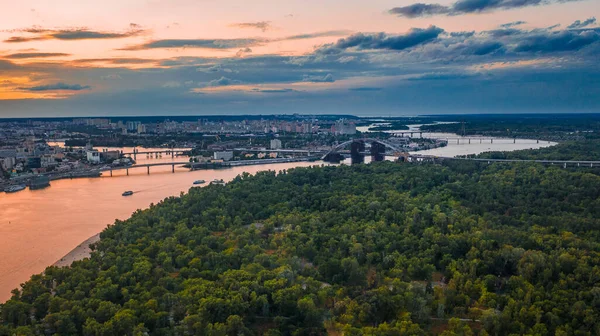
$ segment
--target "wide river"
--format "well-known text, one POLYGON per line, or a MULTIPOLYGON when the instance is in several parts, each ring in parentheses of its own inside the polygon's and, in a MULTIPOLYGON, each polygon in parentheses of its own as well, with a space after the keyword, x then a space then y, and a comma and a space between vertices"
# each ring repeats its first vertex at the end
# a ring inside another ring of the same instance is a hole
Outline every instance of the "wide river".
MULTIPOLYGON (((112 177, 88 178, 52 181, 49 188, 34 191, 26 190, 10 194, 0 192, 0 303, 10 298, 10 291, 29 279, 31 275, 42 272, 46 267, 55 263, 83 241, 101 231, 117 219, 128 219, 135 210, 147 208, 151 203, 156 203, 169 196, 176 196, 188 191, 193 181, 202 179, 208 182, 214 179, 229 181, 243 172, 254 173, 266 170, 278 171, 298 167, 310 166, 323 163, 298 162, 237 167, 220 170, 201 170, 190 172, 184 168, 177 168, 175 173, 171 173, 171 166, 152 167, 150 176, 146 174, 146 169, 132 169, 129 176, 125 176, 125 171, 115 171, 112 177), (135 192, 133 196, 123 198, 121 194, 128 189, 135 192)), ((549 143, 537 143, 531 140, 518 141, 515 145, 511 140, 495 141, 494 144, 481 144, 477 143, 456 145, 450 143, 447 147, 421 152, 441 156, 452 156, 460 154, 473 154, 491 150, 511 150, 549 146, 549 143)), ((138 163, 168 162, 172 159, 166 155, 161 158, 148 158, 144 155, 137 155, 138 163)), ((186 161, 186 158, 176 159, 176 161, 186 161)), ((446 138, 445 134, 436 137, 446 138)), ((456 138, 455 134, 447 136, 456 138)), ((131 149, 124 148, 125 153, 131 149)))

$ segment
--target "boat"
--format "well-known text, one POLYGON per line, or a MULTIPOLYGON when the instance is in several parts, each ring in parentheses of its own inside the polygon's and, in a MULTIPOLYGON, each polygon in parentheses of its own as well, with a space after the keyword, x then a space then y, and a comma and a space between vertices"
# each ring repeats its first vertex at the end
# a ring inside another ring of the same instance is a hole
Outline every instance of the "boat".
POLYGON ((124 196, 129 196, 133 195, 134 192, 132 191, 126 191, 121 195, 124 196))
POLYGON ((8 193, 11 193, 20 191, 25 189, 27 187, 24 185, 13 185, 8 187, 4 190, 4 191, 8 193))
POLYGON ((197 180, 192 183, 195 185, 200 185, 206 183, 205 180, 197 180))
POLYGON ((224 180, 220 179, 213 179, 215 180, 211 181, 211 184, 216 184, 223 185, 225 184, 224 180))

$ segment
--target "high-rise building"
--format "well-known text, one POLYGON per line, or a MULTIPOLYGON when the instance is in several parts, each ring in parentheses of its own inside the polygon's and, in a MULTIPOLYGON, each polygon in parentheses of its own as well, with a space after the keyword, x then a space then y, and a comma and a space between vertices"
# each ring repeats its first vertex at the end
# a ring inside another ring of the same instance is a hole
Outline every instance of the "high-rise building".
POLYGON ((274 150, 280 149, 282 148, 282 144, 281 140, 277 139, 272 139, 270 142, 270 148, 274 150))

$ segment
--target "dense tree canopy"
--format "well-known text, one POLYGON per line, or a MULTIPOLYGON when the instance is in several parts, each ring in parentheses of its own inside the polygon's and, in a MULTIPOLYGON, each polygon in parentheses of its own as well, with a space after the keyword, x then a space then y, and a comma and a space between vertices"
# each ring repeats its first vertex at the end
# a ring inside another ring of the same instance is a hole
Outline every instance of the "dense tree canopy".
POLYGON ((0 309, 0 335, 326 335, 600 335, 600 177, 586 170, 572 170, 534 165, 502 165, 496 164, 408 165, 389 162, 354 166, 301 168, 279 173, 269 172, 240 176, 227 185, 191 189, 188 194, 167 199, 105 229, 90 259, 74 263, 70 268, 51 267, 24 284, 0 309))

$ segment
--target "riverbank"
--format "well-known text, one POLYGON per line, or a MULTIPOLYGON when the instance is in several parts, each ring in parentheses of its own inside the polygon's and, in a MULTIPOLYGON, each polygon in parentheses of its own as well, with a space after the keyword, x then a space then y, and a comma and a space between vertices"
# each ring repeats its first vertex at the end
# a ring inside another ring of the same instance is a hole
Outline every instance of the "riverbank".
POLYGON ((95 243, 100 240, 100 233, 98 233, 83 242, 59 260, 55 262, 52 266, 59 267, 65 267, 70 266, 73 262, 82 260, 90 257, 92 251, 90 245, 95 243))

